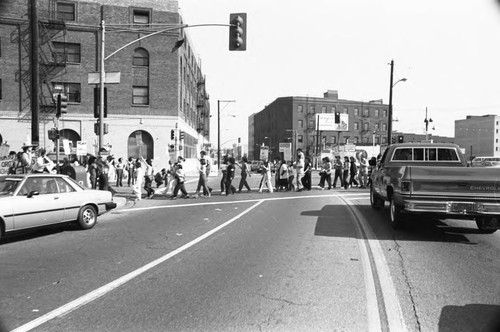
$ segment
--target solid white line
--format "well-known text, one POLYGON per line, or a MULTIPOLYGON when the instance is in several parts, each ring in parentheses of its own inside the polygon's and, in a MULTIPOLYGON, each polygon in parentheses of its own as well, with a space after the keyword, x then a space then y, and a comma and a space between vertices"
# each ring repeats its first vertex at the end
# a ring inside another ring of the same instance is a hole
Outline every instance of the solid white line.
POLYGON ((191 247, 207 238, 225 227, 229 225, 264 202, 261 200, 231 219, 217 227, 175 250, 147 264, 142 267, 123 276, 103 286, 64 305, 40 317, 11 331, 14 332, 20 332, 29 331, 53 319, 66 314, 74 310, 95 300, 140 275, 155 267, 191 247))
MULTIPOLYGON (((355 219, 364 232, 367 238, 362 238, 359 242, 364 242, 360 246, 366 259, 369 255, 364 243, 367 243, 372 253, 375 266, 371 266, 369 259, 366 268, 365 275, 368 280, 364 282, 368 284, 376 282, 373 278, 373 270, 377 271, 378 279, 383 297, 385 310, 389 331, 402 332, 407 331, 407 327, 403 316, 401 307, 398 299, 396 290, 382 249, 378 240, 366 219, 359 211, 354 204, 341 197, 341 200, 345 202, 351 212, 355 217, 355 219)), ((374 284, 367 285, 367 296, 373 296, 375 289, 374 284)), ((375 298, 368 299, 368 303, 372 303, 377 300, 375 294, 375 298)), ((369 309, 369 321, 376 317, 370 317, 374 313, 369 309)), ((377 313, 379 321, 380 323, 380 314, 377 313)))

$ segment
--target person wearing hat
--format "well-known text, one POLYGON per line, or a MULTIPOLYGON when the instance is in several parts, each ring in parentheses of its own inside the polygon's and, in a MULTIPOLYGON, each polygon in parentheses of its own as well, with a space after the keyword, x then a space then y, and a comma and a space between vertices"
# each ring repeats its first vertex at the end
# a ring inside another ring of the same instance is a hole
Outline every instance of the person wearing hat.
POLYGON ((31 170, 31 164, 33 153, 32 149, 34 145, 24 142, 22 147, 21 164, 22 167, 24 168, 23 173, 29 173, 31 170))

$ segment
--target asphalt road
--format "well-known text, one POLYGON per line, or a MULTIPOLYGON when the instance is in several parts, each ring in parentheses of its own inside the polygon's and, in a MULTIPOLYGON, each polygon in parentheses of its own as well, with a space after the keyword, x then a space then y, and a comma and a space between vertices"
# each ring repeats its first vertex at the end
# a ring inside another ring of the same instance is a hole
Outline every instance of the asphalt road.
POLYGON ((413 331, 495 331, 500 315, 500 234, 480 235, 469 221, 450 221, 414 220, 405 230, 394 231, 387 225, 388 211, 371 210, 367 191, 356 189, 337 191, 314 190, 298 193, 215 195, 210 199, 169 200, 163 197, 127 204, 124 208, 102 217, 98 225, 90 231, 79 231, 70 227, 60 227, 5 239, 0 247, 0 317, 2 330, 33 331, 413 331))

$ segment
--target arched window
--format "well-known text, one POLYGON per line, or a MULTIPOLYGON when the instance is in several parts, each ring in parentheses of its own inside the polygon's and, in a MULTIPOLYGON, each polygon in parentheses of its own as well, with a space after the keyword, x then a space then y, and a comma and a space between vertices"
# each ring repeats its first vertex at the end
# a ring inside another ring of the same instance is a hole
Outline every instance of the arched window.
POLYGON ((140 156, 144 157, 146 159, 151 158, 149 159, 154 159, 154 142, 152 136, 147 132, 142 130, 138 130, 131 133, 128 138, 128 157, 137 158, 140 156))
POLYGON ((138 48, 134 50, 133 61, 133 66, 137 66, 148 67, 149 65, 149 55, 147 51, 145 49, 141 48, 138 48))

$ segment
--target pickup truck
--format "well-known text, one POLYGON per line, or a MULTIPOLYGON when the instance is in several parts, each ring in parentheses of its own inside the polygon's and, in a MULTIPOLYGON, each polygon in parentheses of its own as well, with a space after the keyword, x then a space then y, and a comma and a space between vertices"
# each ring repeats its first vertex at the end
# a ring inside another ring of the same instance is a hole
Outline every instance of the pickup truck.
POLYGON ((474 168, 466 166, 466 159, 457 145, 446 143, 403 143, 389 146, 385 151, 381 159, 374 167, 371 174, 370 198, 371 206, 375 209, 383 208, 387 200, 390 206, 390 223, 395 228, 402 227, 407 216, 419 214, 447 218, 475 220, 478 229, 483 233, 492 233, 500 228, 500 170, 496 168, 474 168))

